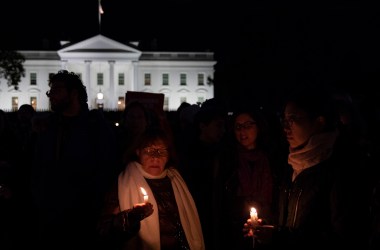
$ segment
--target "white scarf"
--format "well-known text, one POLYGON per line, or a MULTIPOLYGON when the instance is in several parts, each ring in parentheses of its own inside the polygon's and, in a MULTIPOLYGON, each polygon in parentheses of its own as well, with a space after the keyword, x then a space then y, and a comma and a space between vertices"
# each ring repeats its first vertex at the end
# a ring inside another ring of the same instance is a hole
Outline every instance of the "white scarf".
POLYGON ((303 148, 295 150, 291 148, 288 158, 288 163, 292 166, 293 170, 292 181, 304 170, 310 167, 314 166, 330 157, 332 153, 334 144, 336 140, 338 134, 335 130, 334 132, 330 132, 322 133, 314 135, 310 138, 308 142, 303 148))
MULTIPOLYGON (((158 211, 158 207, 151 189, 145 179, 159 179, 167 176, 170 178, 172 185, 176 202, 179 210, 180 220, 191 250, 201 250, 205 249, 204 241, 200 222, 195 203, 191 195, 185 182, 176 169, 172 168, 165 169, 160 176, 153 176, 144 171, 141 164, 132 161, 119 176, 118 181, 118 198, 121 211, 132 208, 134 204, 143 202, 143 195, 140 190, 142 186, 147 192, 149 202, 153 204, 154 211, 152 215, 142 220, 140 230, 138 234, 143 248, 144 249, 160 250, 160 237, 158 211)), ((135 249, 133 246, 133 239, 127 242, 127 249, 135 249)))

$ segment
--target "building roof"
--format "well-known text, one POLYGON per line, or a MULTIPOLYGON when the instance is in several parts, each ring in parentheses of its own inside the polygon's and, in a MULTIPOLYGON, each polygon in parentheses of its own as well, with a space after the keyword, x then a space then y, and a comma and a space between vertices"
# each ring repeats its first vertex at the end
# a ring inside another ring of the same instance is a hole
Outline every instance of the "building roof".
POLYGON ((85 57, 89 60, 95 59, 98 60, 138 60, 142 52, 134 48, 111 39, 100 34, 95 36, 74 44, 68 44, 58 51, 59 56, 63 60, 72 60, 81 59, 85 57))
POLYGON ((151 51, 143 52, 137 49, 133 44, 129 45, 118 42, 102 35, 99 34, 76 43, 64 42, 62 48, 57 51, 45 50, 38 51, 36 50, 30 50, 18 51, 23 54, 27 60, 62 60, 73 61, 86 59, 87 60, 110 61, 114 60, 121 61, 125 60, 130 61, 185 61, 195 61, 214 62, 214 52, 166 52, 168 51, 155 52, 151 51))

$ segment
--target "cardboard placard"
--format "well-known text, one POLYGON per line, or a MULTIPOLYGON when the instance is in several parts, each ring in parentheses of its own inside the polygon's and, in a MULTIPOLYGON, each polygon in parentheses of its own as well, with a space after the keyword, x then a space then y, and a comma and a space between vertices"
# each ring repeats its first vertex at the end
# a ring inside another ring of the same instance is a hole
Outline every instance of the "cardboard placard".
POLYGON ((126 94, 125 101, 125 105, 133 101, 137 101, 141 103, 149 109, 155 110, 158 114, 162 114, 163 112, 164 98, 164 94, 160 93, 139 92, 135 91, 127 91, 126 94))

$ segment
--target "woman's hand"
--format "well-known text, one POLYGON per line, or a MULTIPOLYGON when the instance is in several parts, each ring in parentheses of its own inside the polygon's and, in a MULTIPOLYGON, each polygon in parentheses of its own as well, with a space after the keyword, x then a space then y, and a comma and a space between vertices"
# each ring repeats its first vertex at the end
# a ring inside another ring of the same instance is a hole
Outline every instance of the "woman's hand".
POLYGON ((136 204, 131 208, 118 213, 115 218, 113 222, 114 223, 114 227, 119 228, 123 231, 128 231, 132 229, 136 229, 136 225, 138 229, 139 227, 140 221, 153 214, 154 208, 153 210, 153 206, 151 203, 147 202, 148 203, 142 203, 136 204))
POLYGON ((131 209, 129 213, 138 218, 140 218, 140 221, 151 215, 154 211, 153 206, 151 203, 147 202, 145 203, 143 203, 135 204, 132 209, 131 209))
POLYGON ((252 225, 251 219, 247 219, 247 221, 243 226, 243 233, 244 237, 253 237, 258 240, 258 242, 266 244, 271 242, 273 234, 274 229, 274 225, 263 225, 263 220, 259 218, 255 226, 252 225))
POLYGON ((253 232, 252 234, 251 230, 252 232, 251 219, 248 219, 246 223, 244 223, 243 228, 243 236, 246 237, 253 237, 253 232))
POLYGON ((243 231, 244 237, 256 237, 256 235, 254 233, 255 228, 259 227, 262 223, 262 219, 258 219, 254 226, 250 218, 248 218, 246 223, 244 223, 243 227, 243 231))

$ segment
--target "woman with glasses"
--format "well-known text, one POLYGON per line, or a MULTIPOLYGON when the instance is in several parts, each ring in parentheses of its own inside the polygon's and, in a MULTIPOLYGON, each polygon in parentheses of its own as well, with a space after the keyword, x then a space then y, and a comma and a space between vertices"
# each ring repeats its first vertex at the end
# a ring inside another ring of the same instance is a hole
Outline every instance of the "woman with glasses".
POLYGON ((289 168, 279 188, 278 217, 274 227, 252 227, 250 219, 244 226, 245 236, 254 236, 258 242, 265 242, 274 249, 321 249, 328 247, 335 249, 341 248, 366 249, 367 245, 367 212, 368 206, 365 201, 365 193, 361 192, 363 188, 363 181, 358 154, 351 145, 341 145, 337 124, 337 117, 331 97, 326 90, 315 88, 305 88, 293 93, 286 101, 283 113, 283 130, 289 145, 288 164, 289 168))
POLYGON ((118 249, 173 249, 205 249, 201 227, 196 206, 186 184, 179 173, 175 168, 173 146, 169 135, 163 130, 149 127, 139 138, 132 157, 124 170, 119 175, 117 184, 107 198, 103 215, 99 225, 99 232, 105 243, 104 248, 109 249, 113 246, 118 249))
POLYGON ((272 216, 272 206, 273 186, 274 180, 272 172, 272 165, 269 148, 269 138, 267 133, 268 125, 263 115, 257 110, 248 105, 235 111, 232 117, 232 130, 230 134, 232 138, 232 148, 222 161, 226 171, 225 194, 224 204, 226 221, 228 225, 225 238, 228 242, 228 249, 248 249, 252 248, 251 241, 246 241, 241 233, 241 226, 246 220, 251 207, 255 207, 263 216, 269 220, 272 216))

